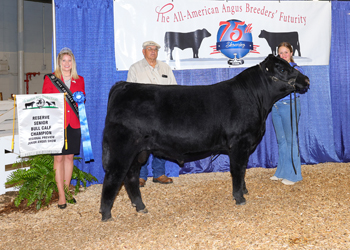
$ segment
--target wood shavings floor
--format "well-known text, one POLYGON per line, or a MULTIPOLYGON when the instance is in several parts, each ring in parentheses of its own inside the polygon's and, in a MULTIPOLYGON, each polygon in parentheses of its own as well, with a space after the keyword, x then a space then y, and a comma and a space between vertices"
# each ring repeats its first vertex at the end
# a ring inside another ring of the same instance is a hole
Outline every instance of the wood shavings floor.
POLYGON ((206 249, 350 249, 350 163, 324 163, 315 165, 302 165, 303 180, 292 186, 287 186, 278 181, 272 181, 268 178, 274 174, 275 169, 253 168, 246 171, 246 182, 249 194, 245 196, 248 204, 241 206, 236 206, 231 194, 231 178, 229 173, 209 173, 182 175, 174 179, 174 184, 168 185, 155 184, 150 177, 145 187, 141 188, 142 198, 149 212, 141 215, 133 208, 123 186, 114 203, 112 214, 114 221, 103 223, 99 211, 102 185, 92 185, 76 196, 77 204, 68 206, 65 210, 57 209, 57 202, 36 213, 13 212, 8 214, 0 213, 0 249, 206 249))

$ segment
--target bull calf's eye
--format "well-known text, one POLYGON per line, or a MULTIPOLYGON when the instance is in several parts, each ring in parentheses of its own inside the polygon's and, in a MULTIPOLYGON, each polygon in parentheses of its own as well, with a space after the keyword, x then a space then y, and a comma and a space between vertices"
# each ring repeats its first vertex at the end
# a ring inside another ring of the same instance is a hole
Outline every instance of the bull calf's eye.
POLYGON ((267 71, 269 71, 267 67, 266 70, 267 71))

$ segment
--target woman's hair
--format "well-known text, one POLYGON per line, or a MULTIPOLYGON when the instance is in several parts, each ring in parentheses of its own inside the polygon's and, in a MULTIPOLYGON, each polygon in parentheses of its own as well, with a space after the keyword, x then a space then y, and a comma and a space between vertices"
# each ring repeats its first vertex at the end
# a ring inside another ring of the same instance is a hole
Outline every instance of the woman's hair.
MULTIPOLYGON (((276 51, 278 51, 280 47, 285 47, 289 49, 291 53, 293 53, 293 49, 290 43, 286 42, 281 42, 278 46, 278 50, 276 51)), ((294 60, 292 55, 290 59, 294 64, 294 60)))
POLYGON ((54 73, 57 78, 61 78, 62 77, 61 62, 64 55, 68 55, 71 56, 72 62, 72 64, 71 75, 73 79, 78 79, 79 77, 76 68, 76 61, 74 55, 70 49, 66 47, 62 49, 61 50, 57 57, 57 61, 56 68, 54 72, 54 73))

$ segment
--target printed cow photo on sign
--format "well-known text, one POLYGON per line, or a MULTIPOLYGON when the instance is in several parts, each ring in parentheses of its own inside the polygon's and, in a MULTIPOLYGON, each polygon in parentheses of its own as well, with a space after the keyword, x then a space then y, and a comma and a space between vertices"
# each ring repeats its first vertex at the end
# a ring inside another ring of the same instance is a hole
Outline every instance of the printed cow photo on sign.
POLYGON ((300 45, 298 32, 270 32, 263 30, 261 30, 261 34, 257 37, 266 39, 266 40, 268 44, 271 49, 271 53, 275 55, 278 55, 278 46, 283 42, 288 41, 291 45, 294 50, 294 55, 297 51, 300 58, 301 56, 300 45))
POLYGON ((202 42, 204 38, 210 37, 212 35, 205 29, 199 29, 193 32, 184 33, 180 32, 166 32, 165 35, 164 40, 165 46, 165 50, 167 53, 170 60, 173 60, 173 52, 174 48, 178 48, 182 50, 188 49, 192 49, 193 53, 193 58, 199 58, 199 50, 202 42))

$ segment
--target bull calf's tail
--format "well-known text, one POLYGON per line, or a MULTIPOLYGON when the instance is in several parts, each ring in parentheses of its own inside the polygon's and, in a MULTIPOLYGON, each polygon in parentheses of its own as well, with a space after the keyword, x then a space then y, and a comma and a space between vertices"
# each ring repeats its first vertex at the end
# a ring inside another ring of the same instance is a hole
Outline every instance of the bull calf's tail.
POLYGON ((110 158, 110 153, 108 139, 106 135, 105 134, 105 129, 103 132, 102 153, 102 161, 103 167, 106 172, 107 168, 110 158))

